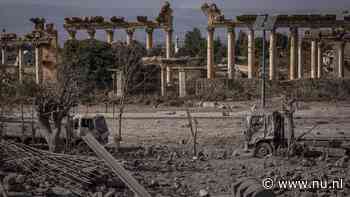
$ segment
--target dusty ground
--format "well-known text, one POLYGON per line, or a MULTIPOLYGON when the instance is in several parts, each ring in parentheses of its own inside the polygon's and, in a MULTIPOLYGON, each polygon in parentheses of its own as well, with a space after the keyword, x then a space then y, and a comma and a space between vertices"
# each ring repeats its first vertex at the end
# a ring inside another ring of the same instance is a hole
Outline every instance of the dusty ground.
MULTIPOLYGON (((326 161, 318 161, 317 158, 308 159, 295 157, 288 160, 281 158, 274 158, 260 159, 243 156, 235 156, 234 153, 237 148, 241 146, 241 130, 242 116, 252 104, 250 103, 227 103, 227 105, 234 106, 230 117, 222 118, 199 118, 199 142, 200 150, 207 156, 208 160, 204 161, 188 161, 189 155, 181 157, 181 152, 190 152, 191 148, 190 145, 182 145, 181 142, 188 139, 189 135, 189 130, 186 119, 153 119, 143 120, 129 119, 125 121, 123 129, 125 133, 123 137, 125 144, 135 144, 146 146, 158 144, 159 146, 166 145, 173 148, 178 152, 179 160, 187 158, 185 163, 193 164, 198 170, 182 171, 177 171, 154 173, 144 173, 156 180, 168 182, 174 185, 174 179, 179 180, 184 185, 189 188, 190 193, 195 197, 200 189, 206 189, 213 194, 229 192, 232 184, 239 176, 253 176, 261 179, 265 176, 273 177, 273 174, 284 173, 292 173, 292 177, 300 171, 303 178, 316 176, 319 177, 324 173, 339 179, 346 176, 349 171, 349 168, 345 168, 332 167, 339 158, 333 158, 326 161), (316 164, 309 165, 305 163, 314 161, 317 160, 316 164)), ((319 125, 315 130, 320 133, 349 132, 350 126, 350 102, 332 103, 299 103, 299 109, 295 115, 296 132, 301 133, 309 129, 315 125, 319 125)), ((316 191, 319 193, 326 193, 319 196, 335 196, 334 192, 338 192, 339 197, 341 192, 345 192, 345 196, 350 195, 346 189, 341 191, 333 190, 328 190, 316 191)), ((298 190, 294 190, 287 192, 280 192, 279 196, 299 196, 298 190)), ((197 112, 220 112, 224 110, 211 108, 199 109, 192 109, 197 112)), ((165 108, 160 110, 171 111, 180 111, 182 110, 165 108)), ((148 110, 152 111, 155 109, 142 109, 138 108, 138 110, 144 112, 148 110)), ((162 163, 158 161, 146 160, 155 164, 162 163)), ((182 113, 178 112, 172 115, 181 114, 182 113)))
MULTIPOLYGON (((350 184, 350 169, 346 157, 327 158, 313 157, 304 158, 296 156, 288 159, 282 156, 259 159, 240 154, 236 154, 238 149, 242 147, 241 138, 241 129, 242 117, 253 104, 244 102, 236 103, 224 103, 232 110, 226 110, 213 107, 203 108, 191 108, 194 117, 198 117, 199 127, 199 149, 202 156, 194 160, 192 154, 192 144, 188 144, 190 133, 187 120, 184 114, 184 108, 165 107, 157 108, 146 106, 128 106, 123 123, 123 148, 141 146, 141 150, 127 151, 120 153, 112 151, 116 158, 128 162, 133 168, 133 174, 140 179, 141 183, 155 196, 199 196, 199 191, 204 189, 211 194, 226 194, 231 192, 232 184, 240 177, 253 177, 257 179, 259 184, 265 177, 278 178, 282 176, 293 180, 302 179, 312 180, 318 178, 333 180, 343 178, 343 189, 338 190, 332 189, 310 190, 313 194, 297 189, 287 190, 273 190, 277 196, 350 196, 349 188, 350 184), (222 117, 222 111, 230 111, 230 116, 222 117), (152 118, 141 118, 155 116, 152 118)), ((349 132, 350 126, 350 102, 326 103, 312 102, 314 103, 298 103, 298 110, 295 115, 296 131, 300 133, 318 124, 317 131, 322 133, 349 132)), ((116 128, 115 121, 108 119, 109 128, 116 128)), ((94 108, 88 111, 93 112, 94 108)), ((111 116, 109 112, 106 116, 111 116)))

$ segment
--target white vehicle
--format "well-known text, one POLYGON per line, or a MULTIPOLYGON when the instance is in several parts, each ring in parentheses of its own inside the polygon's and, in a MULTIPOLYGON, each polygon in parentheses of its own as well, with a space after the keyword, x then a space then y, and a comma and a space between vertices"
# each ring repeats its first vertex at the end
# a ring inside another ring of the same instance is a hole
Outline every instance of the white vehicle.
MULTIPOLYGON (((74 144, 78 144, 81 140, 81 136, 83 136, 88 132, 92 133, 97 140, 102 144, 106 144, 108 142, 109 130, 104 116, 100 115, 80 115, 80 114, 73 116, 71 124, 64 123, 62 131, 59 139, 66 140, 67 138, 67 133, 68 125, 72 125, 71 131, 72 131, 70 136, 68 136, 69 140, 74 144)), ((45 141, 43 136, 41 135, 40 130, 41 129, 37 122, 25 121, 24 122, 17 120, 5 120, 5 126, 0 133, 0 136, 5 139, 11 139, 22 142, 27 143, 31 142, 34 138, 36 141, 45 141)))
POLYGON ((76 139, 79 139, 87 133, 92 133, 97 140, 101 143, 104 144, 108 143, 109 130, 105 119, 104 116, 100 115, 86 115, 80 116, 82 115, 77 115, 73 117, 73 134, 76 139))

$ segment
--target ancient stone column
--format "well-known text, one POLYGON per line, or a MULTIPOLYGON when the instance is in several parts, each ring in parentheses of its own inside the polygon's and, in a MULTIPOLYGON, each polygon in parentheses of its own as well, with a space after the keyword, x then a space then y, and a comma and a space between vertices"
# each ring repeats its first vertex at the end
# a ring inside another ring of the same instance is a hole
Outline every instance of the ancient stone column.
MULTIPOLYGON (((172 45, 173 44, 172 39, 173 30, 169 28, 167 28, 165 29, 166 35, 166 58, 171 58, 173 54, 172 45)), ((167 79, 167 83, 170 84, 171 84, 172 74, 171 68, 168 65, 166 69, 167 73, 166 78, 167 79)))
POLYGON ((20 83, 24 82, 23 81, 23 49, 20 47, 18 50, 18 75, 20 83))
POLYGON ((228 78, 231 79, 232 79, 234 75, 235 57, 235 29, 234 27, 230 27, 227 29, 228 43, 228 48, 227 52, 228 52, 227 56, 228 60, 227 65, 228 78))
POLYGON ((166 80, 168 85, 170 85, 172 82, 172 70, 170 66, 167 66, 166 71, 166 80))
POLYGON ((117 91, 117 76, 116 72, 112 72, 112 84, 113 94, 116 95, 117 91))
POLYGON ((175 54, 177 54, 179 50, 179 43, 180 41, 178 36, 177 35, 175 39, 175 43, 174 50, 175 54))
POLYGON ((133 39, 133 37, 135 30, 134 28, 129 28, 126 30, 127 36, 127 41, 126 39, 127 45, 130 45, 132 43, 133 39))
POLYGON ((312 40, 311 43, 311 77, 312 79, 316 78, 316 72, 317 56, 317 42, 316 40, 312 40))
POLYGON ((298 77, 299 79, 303 78, 303 69, 304 69, 303 65, 303 61, 302 46, 303 44, 302 39, 299 39, 298 46, 298 77))
POLYGON ((41 64, 42 62, 42 50, 40 46, 36 46, 35 49, 35 82, 38 84, 42 83, 41 82, 42 72, 41 74, 42 70, 41 64))
POLYGON ((6 62, 6 49, 3 47, 1 50, 1 55, 2 53, 1 57, 2 55, 1 63, 3 66, 6 62))
POLYGON ((153 48, 153 33, 154 29, 152 28, 146 28, 146 49, 149 50, 153 48))
POLYGON ((96 30, 92 28, 87 30, 89 40, 90 39, 95 39, 96 30))
POLYGON ((166 68, 168 68, 164 65, 161 65, 161 78, 160 76, 161 80, 161 96, 166 96, 167 94, 167 75, 166 68))
POLYGON ((343 78, 344 76, 344 52, 345 42, 340 42, 338 46, 338 76, 339 78, 343 78))
POLYGON ((77 31, 73 30, 67 30, 67 31, 69 35, 69 39, 71 40, 75 40, 76 39, 76 35, 77 31))
POLYGON ((270 35, 270 39, 269 56, 269 79, 272 80, 276 79, 276 55, 277 51, 276 46, 276 34, 275 30, 271 30, 270 35))
POLYGON ((297 59, 297 54, 298 36, 298 32, 297 28, 291 28, 290 31, 290 44, 291 42, 290 49, 290 72, 289 76, 290 80, 294 80, 296 77, 297 59))
POLYGON ((111 30, 106 30, 107 38, 107 42, 110 44, 112 44, 114 40, 114 30, 109 29, 111 30))
POLYGON ((122 70, 121 72, 120 70, 116 72, 116 83, 117 89, 116 96, 119 97, 123 96, 124 94, 124 90, 123 92, 124 87, 123 80, 124 82, 123 77, 123 75, 122 70))
POLYGON ((208 30, 207 47, 207 78, 209 79, 213 79, 215 78, 214 61, 214 36, 215 28, 211 27, 208 27, 207 30, 208 30))
POLYGON ((166 35, 166 58, 168 58, 172 57, 172 51, 173 53, 172 48, 172 38, 173 30, 171 29, 165 29, 166 35))
POLYGON ((255 37, 254 33, 255 33, 253 29, 249 29, 248 36, 248 78, 253 78, 253 74, 255 70, 255 37))
POLYGON ((187 96, 186 87, 186 73, 184 69, 179 69, 179 96, 180 98, 185 97, 187 96))
POLYGON ((317 47, 317 78, 321 78, 322 76, 322 43, 320 42, 318 42, 317 47))

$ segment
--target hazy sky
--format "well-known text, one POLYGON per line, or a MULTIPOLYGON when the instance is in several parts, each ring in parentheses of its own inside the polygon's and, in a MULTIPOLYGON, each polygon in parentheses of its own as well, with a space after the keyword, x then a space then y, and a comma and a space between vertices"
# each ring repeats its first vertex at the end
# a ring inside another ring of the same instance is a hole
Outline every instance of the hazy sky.
MULTIPOLYGON (((215 2, 221 7, 237 9, 243 8, 254 9, 343 9, 350 8, 350 0, 217 0, 213 2, 215 2)), ((108 7, 109 8, 117 7, 122 8, 158 8, 165 0, 0 0, 0 7, 2 3, 3 4, 13 3, 18 4, 36 4, 57 5, 72 6, 100 8, 108 7)), ((214 0, 209 1, 199 0, 171 0, 173 7, 186 8, 199 8, 203 2, 212 2, 214 0)))

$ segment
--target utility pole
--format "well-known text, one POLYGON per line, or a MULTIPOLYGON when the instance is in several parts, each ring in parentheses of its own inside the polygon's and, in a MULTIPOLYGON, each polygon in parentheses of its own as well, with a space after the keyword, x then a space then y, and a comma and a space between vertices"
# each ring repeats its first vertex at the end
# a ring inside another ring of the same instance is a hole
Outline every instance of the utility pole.
POLYGON ((266 54, 265 47, 266 49, 265 43, 266 45, 266 30, 263 30, 262 53, 262 86, 261 99, 262 107, 265 108, 266 94, 265 88, 266 88, 266 58, 265 60, 266 55, 265 52, 266 54))
POLYGON ((259 15, 256 20, 253 27, 253 30, 258 31, 260 31, 259 30, 263 32, 262 45, 262 72, 261 80, 262 78, 261 91, 261 104, 262 108, 265 108, 266 102, 266 30, 273 30, 275 24, 277 19, 277 16, 269 16, 266 14, 262 15, 259 15))

